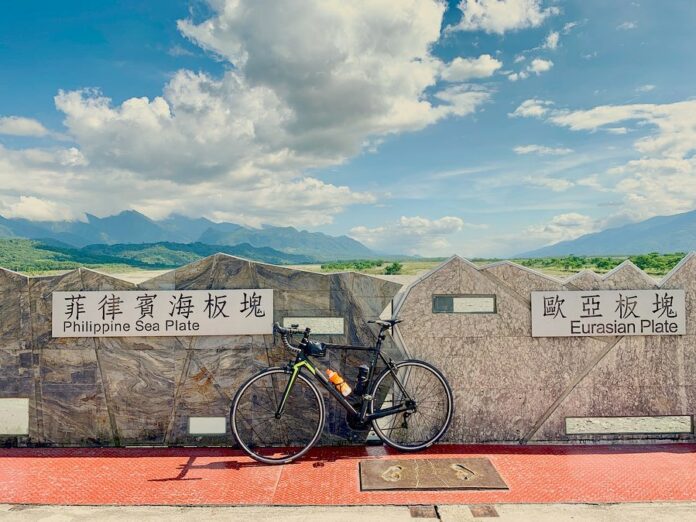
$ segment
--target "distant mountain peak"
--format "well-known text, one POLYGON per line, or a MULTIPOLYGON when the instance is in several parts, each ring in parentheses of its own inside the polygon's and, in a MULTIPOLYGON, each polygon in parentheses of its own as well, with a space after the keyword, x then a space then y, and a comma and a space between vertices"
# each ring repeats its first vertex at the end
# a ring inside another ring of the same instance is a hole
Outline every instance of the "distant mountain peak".
POLYGON ((264 225, 259 229, 246 227, 238 224, 225 222, 216 223, 204 217, 192 218, 177 213, 162 220, 154 220, 136 210, 128 209, 113 215, 100 218, 92 214, 85 214, 86 221, 70 222, 66 221, 32 222, 22 219, 7 219, 0 217, 0 237, 22 237, 30 239, 44 239, 58 241, 76 247, 98 244, 149 244, 166 242, 179 243, 198 243, 228 247, 246 244, 256 249, 269 248, 282 253, 301 256, 321 261, 328 260, 371 258, 377 255, 360 242, 346 236, 331 236, 320 232, 298 231, 295 227, 264 225))
POLYGON ((627 255, 646 254, 651 252, 670 253, 696 250, 696 209, 684 213, 662 216, 656 216, 643 221, 606 229, 581 236, 575 239, 560 242, 520 254, 515 257, 546 257, 572 255, 627 255))

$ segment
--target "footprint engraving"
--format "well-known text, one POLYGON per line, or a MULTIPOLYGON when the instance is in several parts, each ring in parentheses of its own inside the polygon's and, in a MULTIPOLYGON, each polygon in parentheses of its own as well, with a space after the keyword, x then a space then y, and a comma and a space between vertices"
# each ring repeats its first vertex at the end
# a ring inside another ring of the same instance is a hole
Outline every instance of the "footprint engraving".
POLYGON ((475 478, 476 474, 472 471, 464 466, 463 465, 454 463, 449 466, 455 471, 455 472, 458 479, 467 481, 475 478))
POLYGON ((396 482, 401 480, 402 476, 401 472, 402 472, 403 468, 402 466, 394 465, 386 469, 381 476, 383 480, 390 482, 396 482))

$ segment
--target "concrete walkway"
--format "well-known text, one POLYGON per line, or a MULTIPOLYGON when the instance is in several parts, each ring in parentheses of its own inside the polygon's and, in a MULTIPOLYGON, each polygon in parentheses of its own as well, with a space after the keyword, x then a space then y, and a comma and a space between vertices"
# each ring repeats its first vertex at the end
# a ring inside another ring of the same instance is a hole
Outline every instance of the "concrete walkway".
POLYGON ((439 520, 446 522, 493 519, 502 521, 529 522, 556 522, 568 520, 595 522, 623 521, 638 522, 696 521, 696 503, 639 503, 602 505, 584 504, 504 504, 489 506, 446 505, 442 506, 424 506, 413 510, 406 506, 362 507, 204 507, 192 507, 72 506, 50 506, 0 505, 0 519, 11 521, 49 521, 53 522, 137 520, 141 522, 165 520, 173 522, 199 520, 210 520, 270 522, 351 522, 364 521, 395 522, 439 520), (423 517, 429 510, 435 516, 423 517))

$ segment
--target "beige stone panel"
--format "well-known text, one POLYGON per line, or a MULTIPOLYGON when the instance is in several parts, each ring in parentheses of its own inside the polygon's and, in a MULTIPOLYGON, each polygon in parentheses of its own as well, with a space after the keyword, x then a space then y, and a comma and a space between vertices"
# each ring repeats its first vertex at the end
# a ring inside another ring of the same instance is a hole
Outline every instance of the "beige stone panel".
POLYGON ((635 289, 650 289, 657 288, 657 281, 648 275, 634 264, 627 260, 613 270, 605 275, 599 289, 617 289, 615 290, 624 289, 630 290, 635 289))
POLYGON ((565 280, 565 285, 568 290, 578 289, 583 290, 588 290, 601 288, 602 280, 600 276, 590 270, 582 270, 582 271, 572 276, 565 280))
POLYGON ((547 386, 564 387, 574 379, 605 346, 603 342, 590 339, 576 339, 571 343, 552 339, 496 338, 488 339, 472 337, 450 339, 439 354, 421 354, 423 358, 441 368, 450 380, 452 386, 473 386, 509 388, 512 390, 522 388, 531 388, 540 384, 547 386))
POLYGON ((690 255, 662 282, 661 287, 668 289, 684 289, 685 293, 686 317, 686 333, 690 335, 696 335, 696 256, 690 255))
POLYGON ((445 441, 456 442, 511 442, 521 440, 531 427, 536 419, 552 401, 559 390, 548 386, 540 385, 532 389, 484 388, 477 386, 466 388, 459 388, 454 392, 455 400, 454 410, 455 414, 452 424, 445 437, 445 441))
POLYGON ((540 273, 516 264, 509 262, 501 262, 481 268, 481 270, 495 277, 503 284, 509 287, 526 300, 530 300, 530 295, 532 291, 541 291, 564 290, 563 282, 555 280, 540 273))
POLYGON ((594 417, 566 418, 566 434, 571 435, 596 434, 628 434, 693 433, 692 418, 688 416, 655 416, 651 417, 594 417))

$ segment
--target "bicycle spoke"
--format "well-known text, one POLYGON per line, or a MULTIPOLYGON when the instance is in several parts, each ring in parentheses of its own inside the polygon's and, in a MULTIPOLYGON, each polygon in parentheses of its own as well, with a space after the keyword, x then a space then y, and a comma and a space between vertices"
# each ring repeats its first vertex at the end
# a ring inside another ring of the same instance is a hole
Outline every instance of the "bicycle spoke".
POLYGON ((449 413, 451 409, 451 397, 444 383, 433 370, 423 364, 415 362, 408 362, 398 365, 393 374, 389 373, 379 382, 374 397, 384 397, 380 403, 373 402, 373 408, 379 410, 408 405, 411 399, 415 404, 414 411, 403 412, 375 420, 373 426, 378 435, 399 449, 417 448, 422 447, 441 435, 449 421, 449 413))
POLYGON ((272 370, 255 377, 242 388, 241 395, 235 399, 233 414, 235 433, 243 449, 253 457, 264 462, 287 462, 310 447, 321 432, 323 421, 323 405, 317 391, 300 375, 296 379, 286 398, 283 414, 276 418, 276 413, 285 393, 291 374, 281 370, 272 370))

